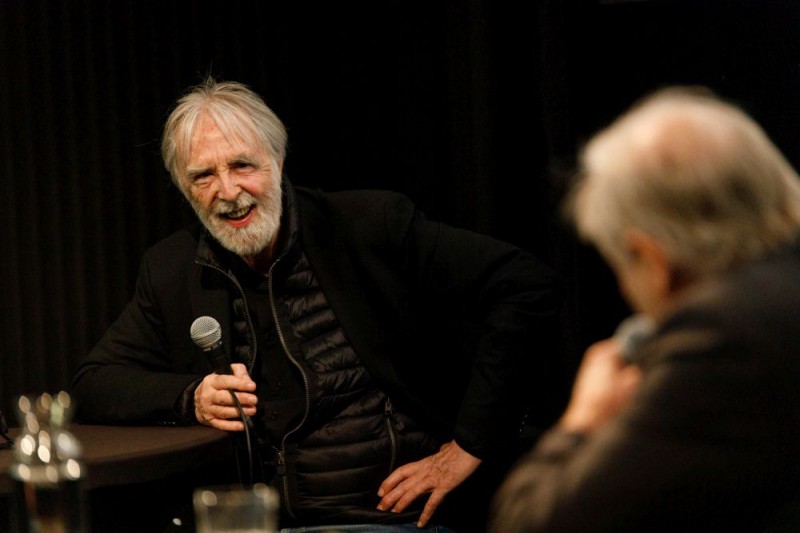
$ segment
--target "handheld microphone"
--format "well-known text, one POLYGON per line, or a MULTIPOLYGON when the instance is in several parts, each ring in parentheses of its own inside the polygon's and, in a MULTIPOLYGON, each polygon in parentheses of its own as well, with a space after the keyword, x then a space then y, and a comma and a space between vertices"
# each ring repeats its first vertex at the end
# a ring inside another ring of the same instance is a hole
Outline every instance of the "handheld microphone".
MULTIPOLYGON (((192 324, 190 328, 190 335, 194 343, 203 350, 214 372, 218 374, 232 374, 229 359, 223 348, 221 326, 215 318, 208 316, 199 316, 192 324)), ((234 391, 230 390, 230 394, 235 406, 244 425, 245 439, 249 464, 250 482, 252 482, 254 460, 250 432, 251 421, 245 416, 241 405, 234 391)))
POLYGON ((643 314, 634 314, 621 322, 618 326, 613 336, 620 344, 621 355, 623 360, 628 364, 633 363, 636 352, 642 344, 648 340, 654 333, 656 328, 653 320, 643 314))
POLYGON ((194 343, 205 352, 207 358, 215 373, 220 374, 231 374, 230 362, 223 348, 221 327, 218 321, 212 317, 208 316, 200 316, 192 324, 190 330, 190 334, 194 343))

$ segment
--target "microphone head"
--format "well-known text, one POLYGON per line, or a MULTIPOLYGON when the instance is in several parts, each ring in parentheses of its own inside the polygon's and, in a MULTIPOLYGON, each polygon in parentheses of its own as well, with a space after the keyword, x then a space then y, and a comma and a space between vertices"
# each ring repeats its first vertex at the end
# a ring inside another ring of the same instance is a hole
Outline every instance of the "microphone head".
POLYGON ((208 316, 201 316, 194 320, 190 329, 190 334, 193 341, 198 347, 205 351, 217 346, 221 342, 222 334, 221 327, 218 321, 212 317, 208 316))
POLYGON ((622 321, 615 331, 614 336, 620 343, 621 356, 626 363, 632 363, 636 353, 640 346, 651 338, 655 332, 656 328, 655 322, 648 317, 642 314, 635 314, 622 321))

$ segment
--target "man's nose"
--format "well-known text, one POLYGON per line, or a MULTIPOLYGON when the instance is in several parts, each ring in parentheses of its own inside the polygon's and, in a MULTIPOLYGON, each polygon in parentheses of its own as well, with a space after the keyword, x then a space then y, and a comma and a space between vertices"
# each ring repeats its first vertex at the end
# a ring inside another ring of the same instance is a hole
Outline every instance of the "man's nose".
POLYGON ((228 201, 235 201, 241 191, 236 178, 233 174, 226 170, 224 170, 218 174, 218 185, 217 198, 228 201))

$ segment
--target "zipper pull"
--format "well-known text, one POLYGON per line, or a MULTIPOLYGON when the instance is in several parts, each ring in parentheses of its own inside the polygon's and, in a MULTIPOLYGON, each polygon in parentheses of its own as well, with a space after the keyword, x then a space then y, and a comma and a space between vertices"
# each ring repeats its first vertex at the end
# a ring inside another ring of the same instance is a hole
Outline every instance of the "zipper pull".
POLYGON ((393 413, 393 408, 391 402, 391 401, 387 396, 384 406, 384 412, 385 416, 390 417, 392 417, 393 413))
POLYGON ((276 471, 277 475, 284 476, 286 475, 286 466, 285 462, 284 453, 282 450, 277 450, 277 460, 276 471))

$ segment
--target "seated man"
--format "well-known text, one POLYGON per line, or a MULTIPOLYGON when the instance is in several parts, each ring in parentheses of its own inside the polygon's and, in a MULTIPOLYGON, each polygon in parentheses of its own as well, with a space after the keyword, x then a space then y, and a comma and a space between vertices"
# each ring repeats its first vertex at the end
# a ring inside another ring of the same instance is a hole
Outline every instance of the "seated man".
POLYGON ((490 531, 497 533, 534 532, 797 531, 798 523, 790 524, 792 504, 800 495, 800 307, 800 179, 759 126, 742 111, 705 92, 674 88, 654 93, 590 141, 582 155, 582 178, 565 204, 581 236, 597 247, 614 271, 623 295, 641 316, 631 336, 600 341, 586 351, 566 412, 507 477, 494 499, 490 531))
POLYGON ((404 196, 382 191, 325 192, 293 186, 283 173, 287 136, 283 124, 257 94, 241 84, 208 80, 184 95, 166 121, 162 146, 163 159, 176 185, 195 209, 201 224, 174 233, 145 253, 132 301, 78 368, 72 386, 80 422, 115 424, 203 424, 242 435, 241 450, 251 450, 240 464, 254 466, 241 480, 270 482, 280 490, 282 527, 331 526, 343 531, 348 524, 472 526, 485 523, 485 508, 506 461, 511 456, 526 414, 542 421, 554 382, 559 300, 554 272, 530 254, 505 242, 429 220, 404 196), (214 367, 193 340, 192 325, 202 316, 218 324, 222 345, 209 353, 228 357, 233 364, 214 367))

